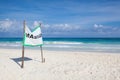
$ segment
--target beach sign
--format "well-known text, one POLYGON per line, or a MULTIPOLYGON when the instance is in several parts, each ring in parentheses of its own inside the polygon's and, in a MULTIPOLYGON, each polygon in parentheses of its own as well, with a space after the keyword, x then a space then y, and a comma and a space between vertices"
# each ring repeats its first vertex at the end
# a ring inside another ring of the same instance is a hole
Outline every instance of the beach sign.
POLYGON ((39 46, 43 45, 42 33, 41 32, 40 25, 36 26, 36 27, 32 32, 27 26, 26 24, 25 27, 24 40, 23 45, 26 46, 39 46))
POLYGON ((21 68, 25 67, 24 66, 24 47, 27 46, 40 46, 41 51, 41 55, 42 63, 46 62, 45 61, 45 58, 43 58, 43 52, 42 48, 43 42, 41 28, 40 29, 41 25, 40 23, 37 27, 36 25, 36 27, 32 32, 27 26, 24 20, 23 24, 24 28, 23 26, 23 32, 24 36, 23 39, 22 52, 22 61, 21 68))

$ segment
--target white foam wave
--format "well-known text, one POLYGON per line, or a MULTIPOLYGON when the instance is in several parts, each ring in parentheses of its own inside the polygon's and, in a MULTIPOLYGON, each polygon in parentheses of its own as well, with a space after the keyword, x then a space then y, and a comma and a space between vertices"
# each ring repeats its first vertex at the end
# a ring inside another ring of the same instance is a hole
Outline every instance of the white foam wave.
POLYGON ((22 44, 19 42, 3 42, 5 43, 0 43, 0 46, 3 47, 20 47, 22 44))
POLYGON ((85 44, 82 42, 67 42, 63 41, 65 42, 61 41, 44 41, 44 44, 85 44))
MULTIPOLYGON (((81 50, 88 51, 116 51, 120 52, 120 44, 113 44, 115 45, 111 44, 106 44, 108 45, 104 44, 98 44, 94 43, 96 44, 92 43, 91 44, 89 43, 76 42, 72 42, 58 41, 45 41, 43 47, 49 49, 59 49, 64 50, 62 49, 68 50, 66 49, 73 50, 78 50, 83 51, 81 50)), ((0 42, 0 47, 5 47, 10 48, 14 47, 12 48, 18 48, 22 46, 22 43, 20 42, 0 42)))

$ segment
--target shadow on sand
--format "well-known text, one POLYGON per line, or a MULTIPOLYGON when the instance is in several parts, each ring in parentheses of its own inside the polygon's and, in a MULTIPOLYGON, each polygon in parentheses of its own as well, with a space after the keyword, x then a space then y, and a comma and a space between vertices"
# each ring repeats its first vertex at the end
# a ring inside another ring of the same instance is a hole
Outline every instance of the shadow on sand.
MULTIPOLYGON (((20 58, 9 58, 15 62, 21 67, 21 64, 18 62, 22 62, 22 57, 18 57, 20 58)), ((25 58, 24 56, 24 61, 29 61, 33 59, 26 57, 25 58)))

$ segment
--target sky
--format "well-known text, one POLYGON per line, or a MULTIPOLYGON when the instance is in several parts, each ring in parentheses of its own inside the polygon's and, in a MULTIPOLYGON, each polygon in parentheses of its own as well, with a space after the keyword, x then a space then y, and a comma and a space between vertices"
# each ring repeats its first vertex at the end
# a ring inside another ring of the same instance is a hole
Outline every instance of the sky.
POLYGON ((41 23, 42 23, 42 26, 41 26, 43 37, 73 37, 71 38, 78 37, 120 37, 120 0, 0 0, 0 37, 22 37, 23 35, 23 21, 25 20, 28 27, 32 30, 34 29, 36 24, 41 23))

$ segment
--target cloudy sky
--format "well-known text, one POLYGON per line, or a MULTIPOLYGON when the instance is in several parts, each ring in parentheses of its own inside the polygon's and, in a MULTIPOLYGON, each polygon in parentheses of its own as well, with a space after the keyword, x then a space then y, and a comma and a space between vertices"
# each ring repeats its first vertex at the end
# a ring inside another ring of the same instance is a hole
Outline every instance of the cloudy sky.
POLYGON ((40 22, 42 23, 42 27, 43 37, 120 37, 120 0, 0 0, 0 37, 22 37, 23 25, 23 20, 26 20, 27 24, 31 29, 31 30, 36 27, 33 26, 40 22))

